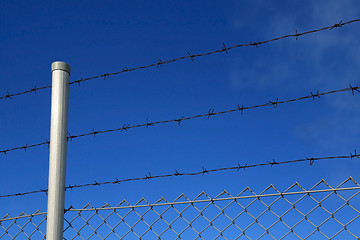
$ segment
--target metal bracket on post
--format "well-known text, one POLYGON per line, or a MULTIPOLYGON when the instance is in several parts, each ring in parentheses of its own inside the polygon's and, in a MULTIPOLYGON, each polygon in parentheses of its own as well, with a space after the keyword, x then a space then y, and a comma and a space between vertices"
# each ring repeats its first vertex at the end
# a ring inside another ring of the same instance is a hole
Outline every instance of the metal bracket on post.
POLYGON ((65 191, 66 165, 67 149, 68 115, 69 89, 70 67, 67 63, 58 61, 52 63, 51 67, 52 71, 52 85, 51 108, 51 119, 50 142, 49 167, 48 196, 47 220, 46 239, 49 240, 63 240, 64 213, 65 191))

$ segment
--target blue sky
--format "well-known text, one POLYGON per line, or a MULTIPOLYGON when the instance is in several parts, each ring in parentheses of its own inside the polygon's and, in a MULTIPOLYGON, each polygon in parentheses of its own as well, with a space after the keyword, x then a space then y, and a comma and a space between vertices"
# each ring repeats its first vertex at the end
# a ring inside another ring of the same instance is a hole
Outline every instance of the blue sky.
MULTIPOLYGON (((241 43, 255 42, 332 25, 339 22, 360 18, 360 4, 357 0, 331 1, 315 1, 196 1, 173 2, 163 1, 73 1, 55 3, 51 1, 4 1, 0 2, 1 95, 51 84, 50 63, 59 60, 67 62, 72 66, 71 80, 120 71, 125 67, 135 67, 186 55, 206 52, 221 48, 223 43, 229 46, 241 43)), ((150 68, 113 76, 105 80, 95 79, 70 88, 69 132, 73 135, 91 131, 108 129, 151 121, 171 119, 205 113, 210 109, 218 111, 234 108, 238 104, 247 106, 308 95, 310 91, 326 91, 360 85, 360 69, 359 22, 332 30, 303 36, 296 40, 291 38, 255 47, 238 48, 225 53, 171 63, 158 68, 150 68)), ((202 167, 211 168, 266 162, 275 159, 279 161, 301 158, 349 154, 359 147, 360 104, 359 94, 342 93, 315 99, 281 105, 275 109, 270 107, 246 111, 243 116, 237 113, 183 122, 180 127, 173 123, 129 130, 123 134, 118 132, 76 139, 68 143, 67 185, 144 176, 149 172, 153 175, 185 171, 199 171, 202 167)), ((67 192, 65 205, 82 206, 89 202, 98 207, 105 202, 116 204, 125 198, 134 203, 142 197, 155 202, 161 195, 170 200, 183 193, 194 197, 203 190, 213 196, 225 189, 234 194, 249 186, 260 191, 272 183, 282 191, 296 181, 308 188, 323 178, 335 186, 350 176, 359 177, 359 160, 347 160, 317 162, 312 166, 304 163, 217 173, 194 177, 180 177, 78 189, 67 192)), ((4 149, 41 142, 49 138, 50 124, 50 90, 44 90, 34 93, 0 101, 0 149, 4 149)), ((48 148, 44 146, 22 151, 16 151, 0 156, 0 195, 48 188, 48 148)), ((10 213, 16 215, 23 211, 30 213, 38 209, 46 211, 46 195, 41 193, 27 196, 0 199, 0 216, 10 213)))

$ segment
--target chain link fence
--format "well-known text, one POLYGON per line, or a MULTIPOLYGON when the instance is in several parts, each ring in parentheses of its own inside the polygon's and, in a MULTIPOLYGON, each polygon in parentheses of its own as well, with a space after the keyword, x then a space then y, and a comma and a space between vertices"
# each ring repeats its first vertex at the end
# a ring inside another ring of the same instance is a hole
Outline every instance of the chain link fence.
MULTIPOLYGON (((333 239, 360 239, 360 186, 353 178, 349 178, 336 187, 331 187, 324 179, 307 190, 297 183, 291 186, 284 191, 280 191, 272 185, 258 194, 248 187, 235 196, 225 191, 214 197, 210 197, 204 191, 193 199, 182 194, 173 201, 168 201, 162 197, 154 203, 147 202, 144 198, 133 205, 124 200, 116 206, 105 205, 100 207, 95 207, 89 204, 81 208, 71 207, 65 210, 65 220, 64 239, 191 239, 333 239)), ((0 238, 5 240, 10 239, 45 239, 46 227, 46 213, 38 211, 30 215, 23 213, 16 217, 12 217, 8 214, 0 219, 0 238)))

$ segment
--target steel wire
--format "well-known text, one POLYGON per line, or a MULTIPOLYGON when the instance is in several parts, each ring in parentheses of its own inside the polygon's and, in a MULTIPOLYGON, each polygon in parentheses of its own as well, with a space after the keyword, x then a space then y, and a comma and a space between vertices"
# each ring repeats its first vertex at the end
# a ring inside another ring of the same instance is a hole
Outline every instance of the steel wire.
MULTIPOLYGON (((118 128, 103 130, 94 130, 94 129, 90 132, 74 135, 69 134, 67 140, 70 141, 77 138, 88 136, 95 136, 101 134, 112 132, 124 132, 130 129, 134 128, 145 127, 147 128, 155 125, 175 122, 180 126, 181 122, 183 121, 200 118, 204 117, 209 118, 216 115, 221 115, 229 113, 239 112, 243 115, 244 110, 273 106, 275 108, 280 104, 288 103, 302 100, 307 99, 311 99, 315 100, 321 96, 342 92, 347 92, 351 91, 353 95, 357 92, 360 93, 359 87, 354 87, 350 85, 348 88, 341 89, 320 93, 318 90, 315 94, 310 91, 310 95, 305 96, 297 98, 287 100, 279 101, 278 97, 275 101, 269 101, 263 104, 248 106, 249 107, 237 105, 237 107, 232 109, 216 112, 211 108, 206 114, 200 114, 188 117, 183 117, 175 119, 150 122, 149 123, 148 118, 145 123, 140 124, 130 125, 125 124, 118 128)), ((22 150, 27 151, 27 149, 50 144, 49 140, 40 143, 30 144, 26 144, 22 146, 5 149, 0 151, 0 153, 6 154, 11 151, 22 150)))
MULTIPOLYGON (((342 27, 342 26, 360 21, 360 19, 355 19, 345 22, 341 21, 333 25, 321 28, 303 32, 297 32, 297 29, 295 34, 290 34, 263 41, 246 43, 233 45, 228 47, 223 43, 221 48, 211 51, 204 53, 192 54, 188 51, 187 55, 164 61, 160 59, 155 63, 150 64, 131 68, 124 67, 121 71, 103 74, 91 77, 78 79, 69 83, 70 85, 77 84, 79 85, 83 82, 95 79, 101 78, 105 79, 111 76, 133 71, 147 68, 163 66, 163 65, 182 60, 189 59, 193 61, 194 59, 199 57, 211 55, 217 53, 228 53, 232 49, 243 47, 253 46, 257 47, 264 44, 292 37, 294 37, 297 41, 300 36, 320 32, 326 30, 333 30, 331 29, 342 27)), ((21 92, 13 93, 9 93, 9 90, 4 96, 0 96, 0 100, 3 99, 12 99, 12 97, 30 93, 35 93, 40 90, 51 88, 50 84, 49 86, 37 87, 32 88, 21 92)))
MULTIPOLYGON (((218 172, 233 170, 245 170, 249 168, 268 166, 272 167, 276 165, 290 164, 300 162, 308 162, 311 167, 315 161, 326 160, 332 160, 347 159, 360 158, 360 153, 359 155, 355 149, 354 153, 350 153, 349 155, 331 156, 323 157, 318 157, 304 158, 292 160, 282 161, 277 162, 275 159, 266 162, 254 164, 239 164, 235 166, 219 168, 211 169, 207 169, 203 167, 201 171, 185 172, 179 172, 176 170, 172 173, 165 174, 159 175, 152 175, 150 172, 143 177, 139 177, 122 179, 117 179, 110 181, 99 182, 95 181, 91 183, 82 184, 76 185, 69 185, 65 187, 65 190, 69 190, 91 186, 99 186, 111 184, 118 184, 126 182, 146 180, 153 179, 173 177, 182 176, 192 176, 203 175, 211 173, 218 172)), ((39 190, 10 194, 0 195, 0 198, 10 197, 21 196, 38 193, 47 193, 48 189, 41 189, 39 190)))

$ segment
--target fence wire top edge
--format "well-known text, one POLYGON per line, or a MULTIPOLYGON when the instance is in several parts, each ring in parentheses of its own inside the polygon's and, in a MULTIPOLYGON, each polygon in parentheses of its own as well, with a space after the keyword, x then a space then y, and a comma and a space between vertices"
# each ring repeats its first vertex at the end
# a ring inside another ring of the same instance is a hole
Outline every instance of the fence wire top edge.
MULTIPOLYGON (((125 209, 141 208, 163 206, 169 206, 183 204, 188 204, 209 202, 222 201, 237 200, 253 198, 274 197, 279 196, 281 197, 290 195, 305 194, 329 192, 360 190, 360 184, 357 183, 354 178, 350 176, 335 188, 332 187, 323 179, 318 182, 312 187, 308 190, 294 191, 289 191, 295 187, 300 187, 303 189, 300 184, 296 182, 283 192, 280 192, 275 186, 271 184, 262 191, 260 192, 264 192, 270 189, 277 191, 277 193, 263 194, 264 193, 257 194, 249 187, 244 188, 237 196, 233 196, 224 190, 220 193, 214 198, 209 197, 204 191, 199 194, 191 200, 183 193, 176 197, 174 201, 170 202, 162 197, 158 200, 151 204, 147 202, 145 198, 141 198, 136 204, 130 205, 125 199, 120 202, 117 206, 113 207, 106 203, 100 207, 93 207, 88 203, 82 208, 75 208, 72 206, 66 209, 64 209, 65 213, 68 212, 74 211, 74 212, 91 211, 108 210, 125 209), (357 186, 351 187, 342 187, 340 186, 350 181, 357 186), (312 189, 319 186, 321 184, 324 184, 328 187, 324 189, 312 189), (253 195, 240 196, 245 192, 249 192, 253 195), (178 201, 182 198, 186 198, 186 201, 178 201), (207 199, 197 199, 203 196, 207 199), (125 203, 129 205, 125 206, 120 206, 125 203), (229 197, 220 197, 226 195, 229 197), (143 204, 144 201, 147 204, 143 204)), ((0 223, 6 221, 14 220, 24 218, 31 218, 37 216, 45 216, 48 212, 41 212, 38 210, 33 214, 26 214, 23 212, 16 217, 11 217, 10 214, 6 214, 3 218, 0 219, 0 223)))
MULTIPOLYGON (((150 204, 144 204, 124 206, 110 207, 103 207, 81 208, 80 209, 74 208, 70 208, 65 211, 90 211, 105 210, 122 209, 137 208, 150 207, 176 205, 181 204, 211 202, 217 201, 236 200, 246 199, 253 198, 260 198, 267 197, 282 196, 313 193, 332 192, 337 191, 360 190, 360 186, 356 187, 340 188, 331 189, 333 188, 326 189, 316 190, 308 190, 293 192, 282 192, 270 194, 258 194, 242 196, 231 196, 229 193, 229 197, 219 198, 213 198, 198 200, 179 201, 159 203, 150 204)), ((220 194, 228 194, 228 191, 224 191, 220 194)), ((161 199, 161 201, 166 201, 165 199, 161 199)))

